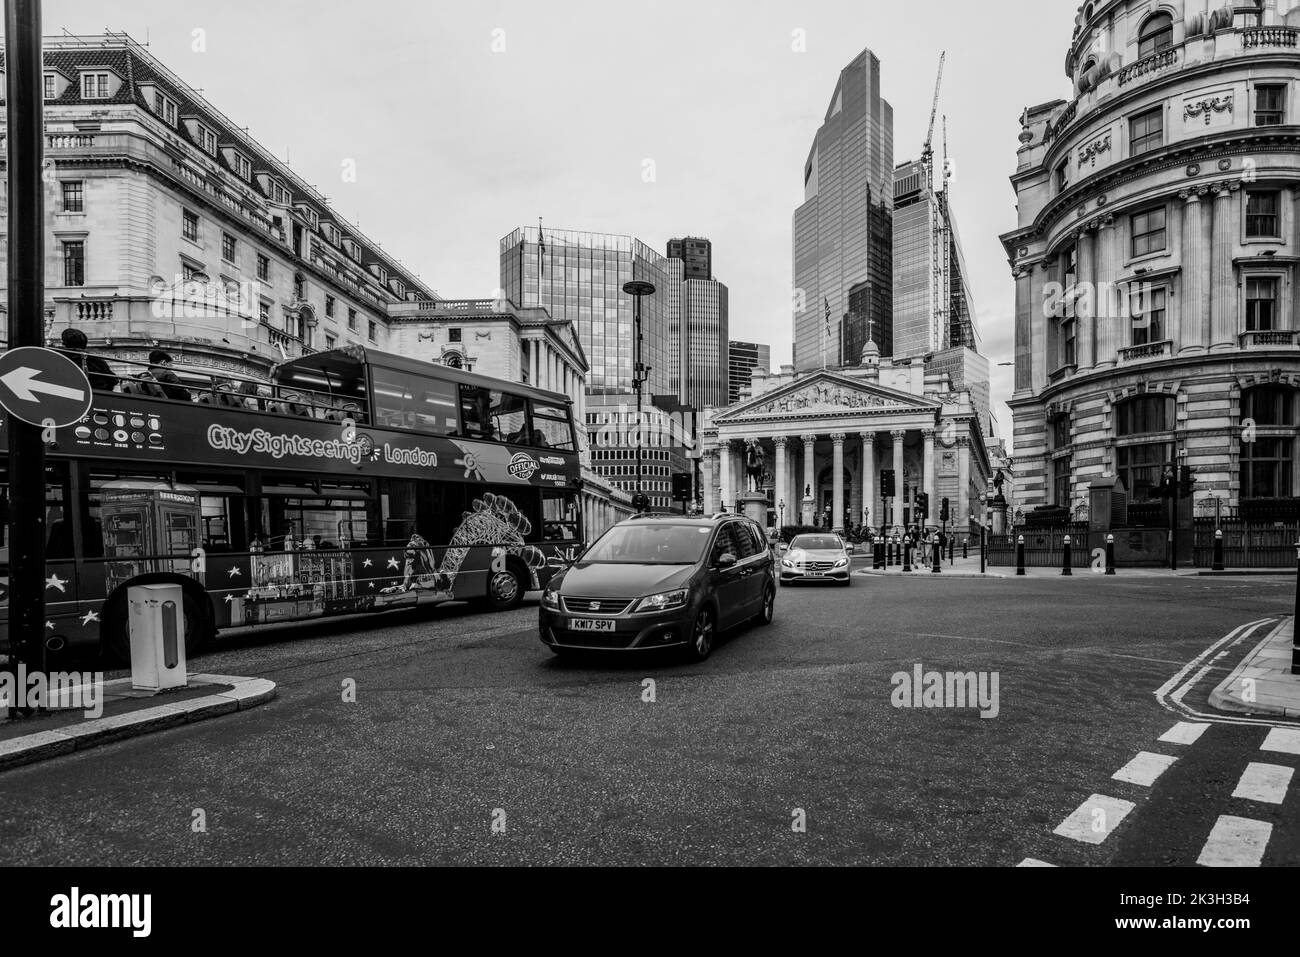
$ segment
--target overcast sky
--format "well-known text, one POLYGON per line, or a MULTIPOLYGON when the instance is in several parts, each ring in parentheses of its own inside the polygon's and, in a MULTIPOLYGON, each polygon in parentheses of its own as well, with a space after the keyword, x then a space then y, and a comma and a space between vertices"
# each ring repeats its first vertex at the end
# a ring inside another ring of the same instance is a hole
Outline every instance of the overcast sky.
MULTIPOLYGON (((730 287, 731 337, 771 343, 774 366, 790 360, 791 219, 802 196, 802 166, 841 69, 865 46, 881 57, 884 95, 895 108, 895 162, 917 157, 926 131, 939 52, 948 51, 940 109, 948 118, 953 204, 972 277, 986 353, 993 363, 1010 362, 1014 288, 997 235, 1015 226, 1015 197, 1010 185, 1023 106, 1070 95, 1062 67, 1077 5, 1073 0, 938 0, 900 4, 869 0, 478 0, 457 2, 240 0, 45 0, 45 32, 100 33, 105 27, 131 33, 175 72, 330 198, 338 210, 447 298, 488 297, 498 286, 498 240, 514 227, 543 219, 549 226, 632 234, 660 250, 673 235, 703 235, 714 241, 715 274, 730 287), (347 159, 356 161, 356 182, 341 177, 347 159)), ((999 406, 1011 395, 1011 368, 994 366, 993 395, 999 406)), ((1010 435, 1010 414, 998 407, 999 435, 1010 435)))

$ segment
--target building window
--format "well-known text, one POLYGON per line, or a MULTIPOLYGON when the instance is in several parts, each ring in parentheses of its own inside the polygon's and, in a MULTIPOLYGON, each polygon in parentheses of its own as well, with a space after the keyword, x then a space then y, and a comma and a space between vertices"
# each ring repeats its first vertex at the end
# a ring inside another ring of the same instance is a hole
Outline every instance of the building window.
POLYGON ((300 274, 295 274, 294 281, 294 296, 297 301, 305 300, 306 296, 305 278, 300 274))
POLYGON ((262 281, 269 281, 270 263, 269 258, 261 254, 257 254, 257 264, 256 268, 257 278, 262 281))
POLYGON ((1246 234, 1248 238, 1280 238, 1279 205, 1279 193, 1275 191, 1248 191, 1246 203, 1246 234))
POLYGON ((1278 282, 1275 277, 1247 277, 1246 286, 1246 331, 1269 331, 1274 329, 1277 310, 1278 282))
POLYGON ((1078 264, 1077 255, 1077 246, 1072 246, 1061 253, 1062 275, 1062 286, 1067 290, 1073 287, 1077 281, 1078 264))
POLYGON ((265 301, 259 301, 259 321, 263 324, 270 325, 270 304, 265 301))
POLYGON ((1138 501, 1158 497, 1163 474, 1170 460, 1171 444, 1162 442, 1122 446, 1117 448, 1117 474, 1123 481, 1131 500, 1138 501))
POLYGON ((48 100, 57 98, 57 81, 54 74, 43 74, 44 92, 44 98, 48 100))
POLYGON ((1167 432, 1173 430, 1175 421, 1175 400, 1172 396, 1162 395, 1141 396, 1124 401, 1116 407, 1116 436, 1120 437, 1167 432))
POLYGON ((327 318, 335 318, 335 305, 336 301, 333 296, 327 294, 325 297, 325 314, 327 318))
POLYGON ((1242 398, 1242 421, 1249 419, 1255 426, 1273 426, 1290 427, 1296 424, 1296 401, 1297 391, 1279 386, 1261 386, 1244 391, 1242 398))
POLYGON ((167 123, 174 127, 177 120, 177 108, 175 102, 161 93, 155 91, 154 98, 154 112, 167 123))
POLYGON ((222 257, 225 261, 233 263, 236 257, 236 238, 232 235, 228 233, 223 233, 222 242, 222 257))
POLYGON ((1141 29, 1139 36, 1138 58, 1143 58, 1168 50, 1172 45, 1173 26, 1171 17, 1167 14, 1158 14, 1148 19, 1141 29))
POLYGON ((349 331, 356 332, 358 327, 356 310, 352 308, 348 308, 347 315, 347 327, 349 331))
POLYGON ((1260 85, 1255 88, 1255 126, 1281 125, 1284 121, 1285 107, 1285 85, 1260 85))
POLYGON ((82 99, 105 99, 109 97, 109 74, 105 72, 82 73, 82 99))
POLYGON ((202 272, 201 268, 182 260, 182 274, 183 280, 187 282, 192 281, 202 272))
POLYGON ((1131 344, 1135 346, 1163 341, 1167 300, 1167 287, 1152 288, 1141 286, 1133 294, 1131 315, 1132 329, 1131 344))
POLYGON ((462 329, 458 327, 453 327, 448 329, 448 341, 452 343, 458 343, 462 342, 462 329))
POLYGON ((1135 156, 1163 146, 1163 122, 1164 112, 1163 107, 1157 107, 1133 117, 1130 121, 1130 156, 1135 156))
POLYGON ((79 213, 84 212, 84 190, 82 181, 63 181, 62 186, 62 207, 64 213, 79 213))
POLYGON ((1166 208, 1162 206, 1132 216, 1130 220, 1132 241, 1132 257, 1137 257, 1165 250, 1167 246, 1166 221, 1166 208))
POLYGON ((85 282, 85 250, 83 241, 67 241, 63 243, 64 286, 83 286, 85 282))
POLYGON ((377 341, 377 323, 371 319, 367 324, 368 339, 372 342, 377 341))
POLYGON ((1294 439, 1285 437, 1257 437, 1252 441, 1242 440, 1240 460, 1241 498, 1271 498, 1290 497, 1293 493, 1294 439))
POLYGON ((1068 160, 1058 165, 1055 172, 1056 182, 1056 188, 1058 193, 1062 192, 1067 188, 1069 180, 1069 164, 1068 160))
POLYGON ((183 212, 183 219, 182 234, 184 239, 194 242, 198 242, 199 218, 197 214, 185 209, 183 212))
POLYGON ((1054 504, 1068 508, 1071 504, 1071 472, 1072 460, 1070 456, 1066 455, 1053 460, 1053 484, 1054 504))
POLYGON ((206 152, 212 155, 216 155, 216 138, 214 133, 209 129, 203 126, 197 126, 198 142, 199 146, 206 152))
POLYGON ((1077 332, 1076 321, 1073 317, 1062 321, 1061 325, 1063 366, 1075 366, 1077 359, 1077 332))
POLYGON ((235 153, 237 154, 233 154, 233 166, 235 171, 238 176, 246 181, 251 181, 251 163, 244 155, 235 153))
POLYGON ((327 334, 324 339, 326 348, 327 350, 331 350, 335 348, 337 340, 335 336, 327 334))

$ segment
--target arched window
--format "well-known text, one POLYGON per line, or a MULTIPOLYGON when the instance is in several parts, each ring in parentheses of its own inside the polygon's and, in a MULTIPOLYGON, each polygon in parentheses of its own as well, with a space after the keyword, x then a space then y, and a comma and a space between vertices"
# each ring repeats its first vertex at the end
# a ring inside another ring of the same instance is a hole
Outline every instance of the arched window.
MULTIPOLYGON (((1162 438, 1158 440, 1119 445, 1116 450, 1116 472, 1122 479, 1133 501, 1141 501, 1157 495, 1163 472, 1172 460, 1173 448, 1172 442, 1162 438)), ((1153 439, 1161 433, 1170 433, 1175 427, 1176 410, 1174 397, 1165 394, 1133 397, 1115 407, 1115 434, 1117 439, 1150 435, 1153 439)))
POLYGON ((1290 497, 1295 494, 1294 475, 1298 390, 1276 385, 1263 385, 1243 392, 1241 404, 1242 420, 1240 453, 1240 486, 1242 499, 1290 497))
POLYGON ((1246 419, 1257 426, 1294 426, 1296 422, 1296 402, 1297 390, 1275 385, 1265 385, 1249 389, 1243 393, 1241 403, 1243 423, 1246 419))
POLYGON ((1167 50, 1172 46, 1173 25, 1171 15, 1160 13, 1149 18, 1142 27, 1139 34, 1139 44, 1138 57, 1143 58, 1167 50))
POLYGON ((443 356, 443 362, 446 366, 457 369, 463 369, 463 359, 460 353, 456 352, 449 352, 443 356))

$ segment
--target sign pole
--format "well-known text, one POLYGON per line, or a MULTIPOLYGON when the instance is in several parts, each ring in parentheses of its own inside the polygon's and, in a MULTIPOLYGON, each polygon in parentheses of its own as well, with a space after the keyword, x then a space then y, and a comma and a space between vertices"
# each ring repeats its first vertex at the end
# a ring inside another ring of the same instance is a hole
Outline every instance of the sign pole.
MULTIPOLYGON (((43 74, 40 0, 6 0, 5 18, 8 131, 8 348, 44 345, 44 296, 43 273, 44 240, 43 125, 43 74)), ((23 422, 12 414, 7 417, 10 495, 9 522, 9 632, 12 656, 34 669, 43 664, 45 625, 45 449, 41 428, 23 422)))

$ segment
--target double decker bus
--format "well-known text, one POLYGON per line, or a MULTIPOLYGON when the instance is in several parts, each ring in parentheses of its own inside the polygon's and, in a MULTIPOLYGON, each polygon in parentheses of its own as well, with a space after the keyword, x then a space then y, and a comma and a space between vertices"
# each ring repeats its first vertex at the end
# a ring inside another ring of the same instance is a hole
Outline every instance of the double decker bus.
MULTIPOLYGON (((175 583, 183 588, 186 642, 192 652, 223 630, 464 600, 500 610, 516 607, 526 591, 539 589, 581 548, 580 469, 570 397, 351 345, 289 361, 275 368, 269 383, 224 376, 179 381, 143 366, 114 360, 116 385, 95 390, 90 411, 81 422, 59 430, 47 454, 46 647, 55 652, 98 648, 119 661, 129 660, 127 589, 136 584, 175 583)), ((0 543, 0 650, 8 646, 8 542, 0 543)), ((8 462, 0 474, 0 512, 8 511, 8 462)), ((0 425, 0 447, 9 447, 0 425)))

